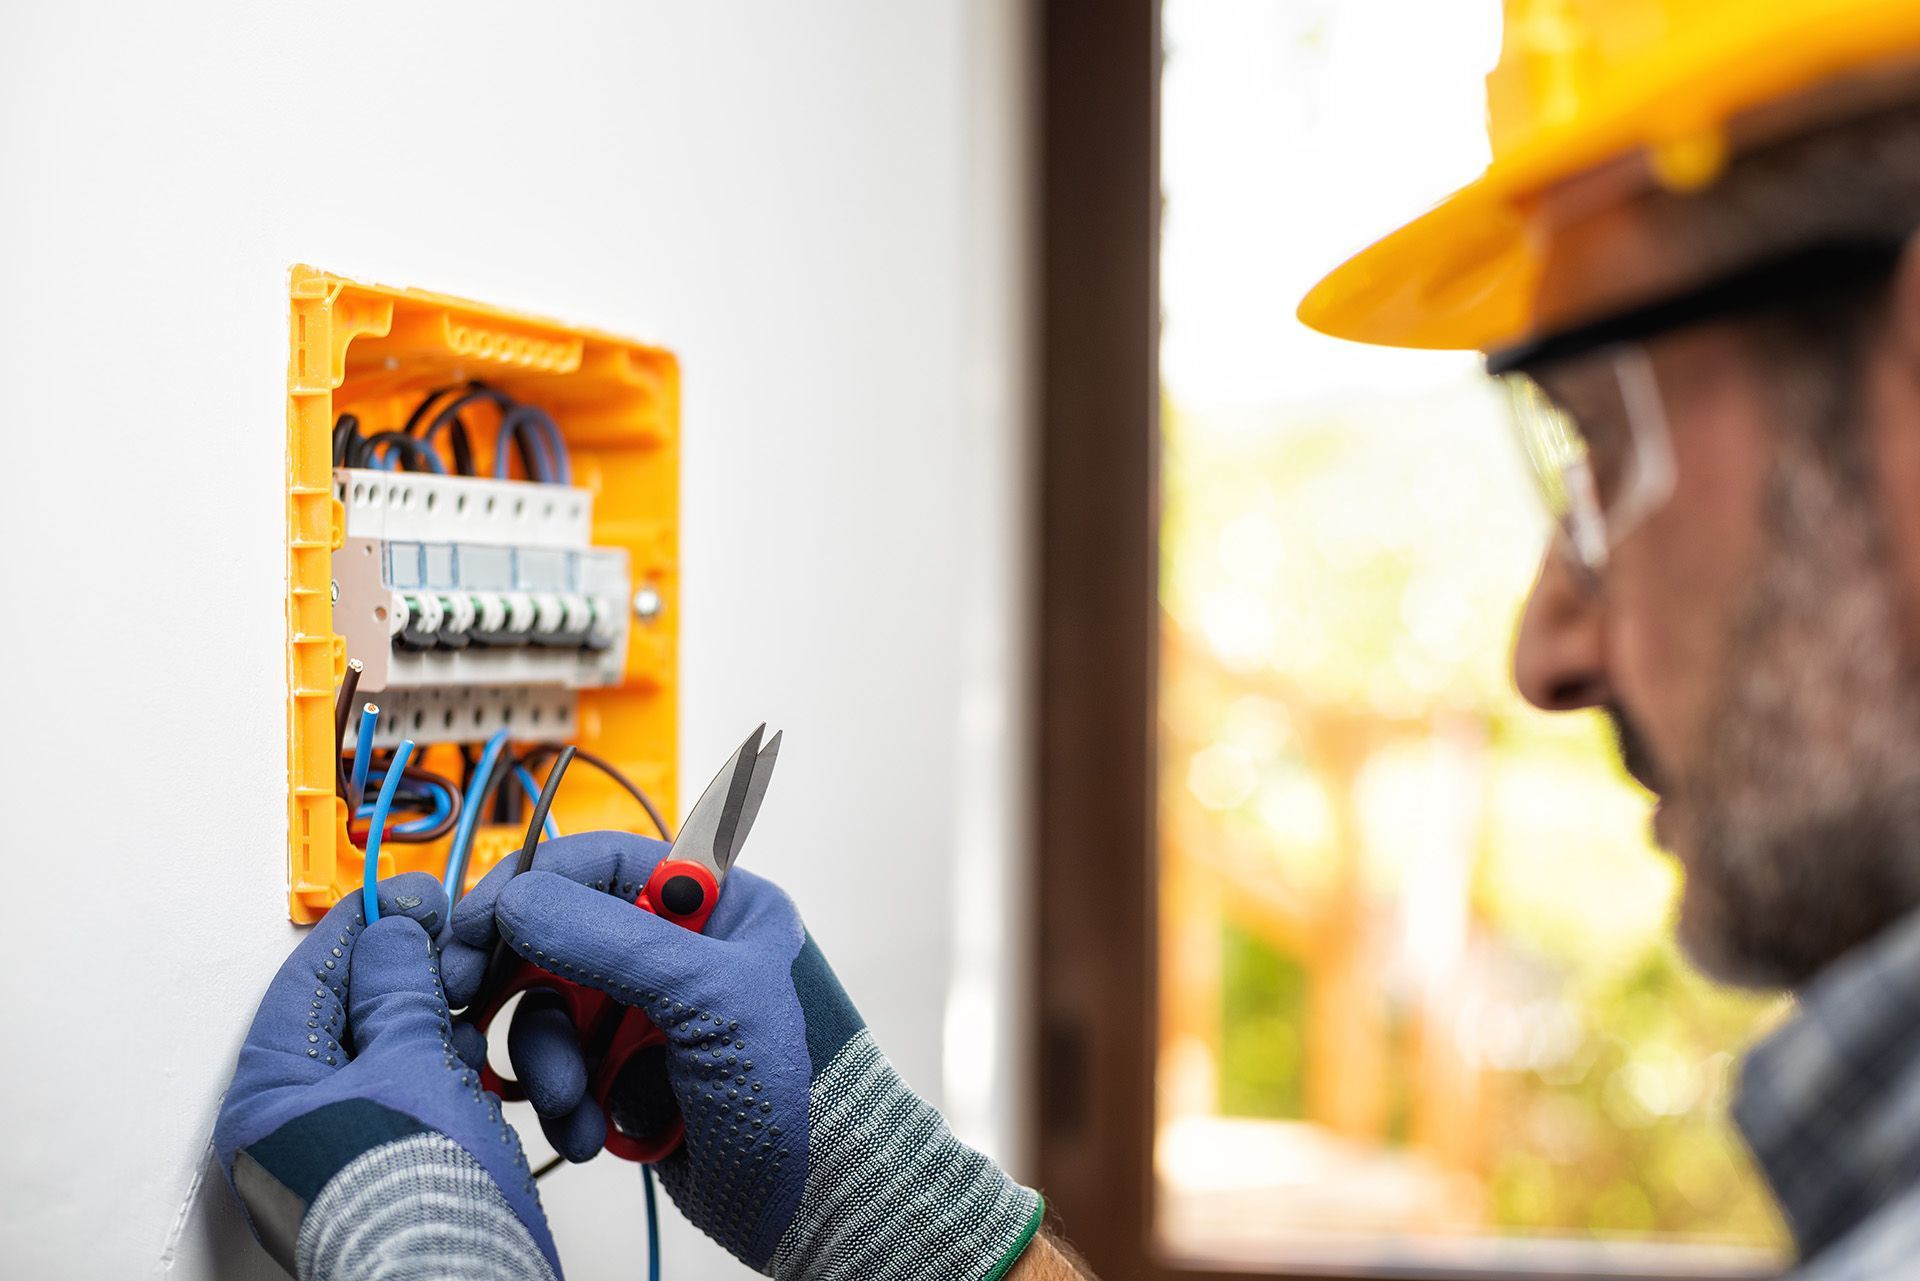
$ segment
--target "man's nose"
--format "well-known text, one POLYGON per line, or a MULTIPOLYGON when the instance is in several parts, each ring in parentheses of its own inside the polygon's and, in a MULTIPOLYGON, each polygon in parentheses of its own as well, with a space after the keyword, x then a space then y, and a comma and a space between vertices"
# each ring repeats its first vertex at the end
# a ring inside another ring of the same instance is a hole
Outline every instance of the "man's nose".
POLYGON ((1598 600, 1559 551, 1549 547, 1525 606, 1515 640, 1513 666, 1517 689, 1528 702, 1546 711, 1568 711, 1603 705, 1611 696, 1604 676, 1604 648, 1598 600))

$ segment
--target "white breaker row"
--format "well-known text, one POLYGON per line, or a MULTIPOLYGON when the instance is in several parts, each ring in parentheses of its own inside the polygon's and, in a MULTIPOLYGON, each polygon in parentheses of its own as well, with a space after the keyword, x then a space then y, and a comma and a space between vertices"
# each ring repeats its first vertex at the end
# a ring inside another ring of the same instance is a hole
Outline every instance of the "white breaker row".
POLYGON ((333 486, 346 511, 346 541, 334 559, 334 626, 345 638, 348 654, 365 665, 359 688, 382 706, 381 741, 474 741, 506 727, 521 739, 560 738, 572 734, 575 690, 618 684, 626 660, 630 580, 625 550, 591 546, 592 495, 585 489, 525 482, 337 468, 333 486))
MULTIPOLYGON (((575 737, 577 728, 576 692, 558 687, 506 686, 389 690, 359 701, 373 701, 382 709, 373 742, 376 748, 391 749, 407 738, 419 743, 478 741, 504 728, 515 742, 566 741, 575 737)), ((350 745, 357 740, 360 712, 357 706, 348 720, 343 742, 350 745)))

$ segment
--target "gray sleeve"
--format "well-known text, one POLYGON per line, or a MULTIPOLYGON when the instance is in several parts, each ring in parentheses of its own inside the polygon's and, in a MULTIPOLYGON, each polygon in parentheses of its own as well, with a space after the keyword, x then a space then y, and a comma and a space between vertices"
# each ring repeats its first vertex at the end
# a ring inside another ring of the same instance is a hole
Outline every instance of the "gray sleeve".
POLYGON ((303 1217, 296 1243, 297 1276, 303 1281, 558 1281, 538 1247, 480 1164, 450 1138, 434 1133, 419 1133, 366 1151, 341 1169, 325 1185, 303 1217))
POLYGON ((853 1036, 812 1085, 809 1112, 809 1170, 800 1204, 767 1269, 778 1281, 997 1281, 1008 1272, 1040 1226, 1043 1208, 1039 1194, 1016 1183, 985 1156, 957 1140, 937 1111, 910 1091, 887 1062, 868 1030, 853 1036))

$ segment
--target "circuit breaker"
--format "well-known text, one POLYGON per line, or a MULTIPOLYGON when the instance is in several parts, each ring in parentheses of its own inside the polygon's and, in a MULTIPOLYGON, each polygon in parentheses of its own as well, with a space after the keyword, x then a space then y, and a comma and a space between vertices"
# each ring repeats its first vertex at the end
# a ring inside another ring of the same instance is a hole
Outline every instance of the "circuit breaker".
MULTIPOLYGON (((346 510, 345 542, 334 561, 335 627, 363 668, 356 690, 384 693, 374 745, 389 748, 405 737, 418 743, 473 742, 503 728, 520 738, 557 739, 574 729, 576 690, 617 686, 624 672, 631 587, 626 550, 590 544, 592 494, 587 490, 475 479, 342 468, 335 471, 335 494, 346 510)), ((350 738, 359 718, 355 707, 348 721, 350 738)))
POLYGON ((416 746, 402 773, 421 814, 384 831, 378 874, 459 867, 469 885, 521 838, 510 811, 513 774, 551 745, 574 743, 599 771, 571 770, 553 812, 562 831, 612 826, 648 830, 634 790, 673 813, 677 675, 678 367, 670 352, 619 337, 427 292, 357 282, 302 266, 292 270, 288 419, 288 623, 291 917, 312 921, 362 880, 366 814, 348 785, 352 753, 362 741, 375 762, 405 739, 416 746), (505 743, 507 787, 461 825, 450 822, 487 747, 505 743))

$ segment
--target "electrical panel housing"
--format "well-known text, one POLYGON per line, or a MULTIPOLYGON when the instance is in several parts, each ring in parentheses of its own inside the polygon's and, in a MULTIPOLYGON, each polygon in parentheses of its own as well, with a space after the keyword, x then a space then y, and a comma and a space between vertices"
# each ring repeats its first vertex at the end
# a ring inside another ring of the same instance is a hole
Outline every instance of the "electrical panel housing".
MULTIPOLYGON (((510 750, 571 742, 615 768, 667 813, 674 813, 677 670, 678 366, 670 352, 614 336, 414 289, 365 284, 303 266, 291 271, 288 445, 289 904, 294 921, 312 921, 362 881, 364 837, 349 816, 341 752, 354 748, 363 704, 378 706, 371 749, 382 752, 409 738, 428 777, 470 776, 482 743, 503 731, 510 750), (352 701, 335 708, 351 659, 358 664, 352 701)), ((650 830, 634 799, 607 774, 575 768, 553 810, 561 831, 608 827, 650 830)), ((379 875, 445 869, 452 836, 381 843, 379 875)), ((480 820, 462 881, 469 886, 523 836, 519 825, 480 820)))

